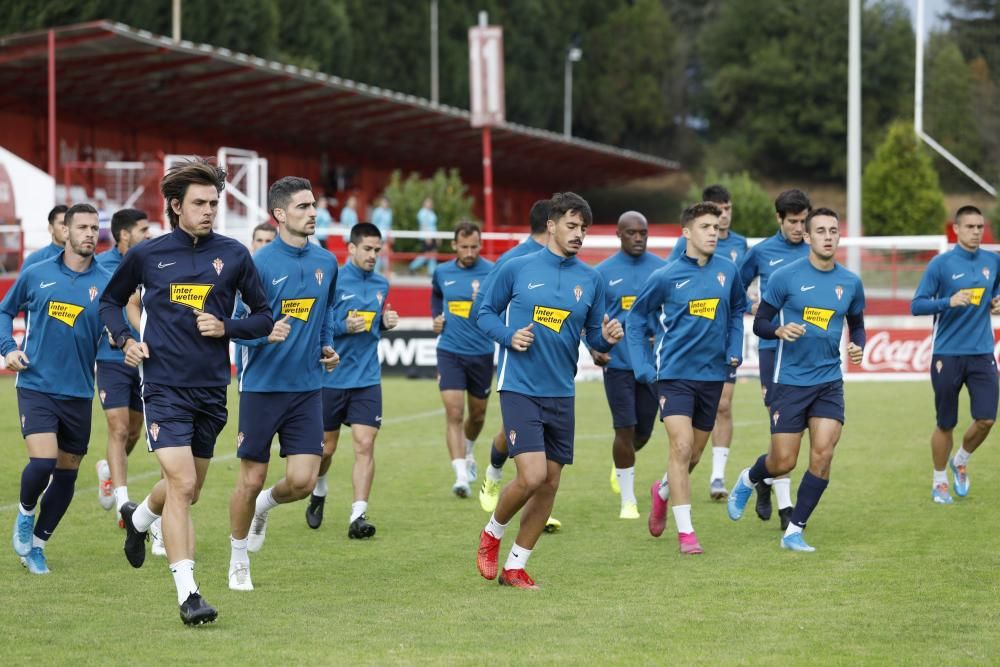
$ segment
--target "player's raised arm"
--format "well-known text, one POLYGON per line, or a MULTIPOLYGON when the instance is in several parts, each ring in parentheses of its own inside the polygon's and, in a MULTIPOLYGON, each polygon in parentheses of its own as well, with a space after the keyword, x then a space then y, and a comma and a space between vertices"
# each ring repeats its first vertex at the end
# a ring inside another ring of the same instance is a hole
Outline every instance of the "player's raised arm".
POLYGON ((659 306, 667 300, 669 281, 662 279, 664 269, 659 269, 650 276, 628 314, 626 326, 626 341, 636 377, 640 382, 649 383, 655 380, 655 369, 652 349, 649 343, 649 338, 652 333, 649 324, 654 313, 659 306))
POLYGON ((102 322, 110 333, 113 341, 118 347, 123 348, 124 342, 131 337, 131 331, 122 310, 129 302, 138 287, 142 282, 142 268, 143 248, 136 248, 125 256, 100 297, 100 308, 99 313, 102 322))
POLYGON ((240 319, 224 318, 223 322, 225 329, 225 335, 230 338, 249 339, 254 339, 268 336, 273 328, 274 322, 271 308, 269 304, 256 267, 248 251, 244 254, 239 289, 242 299, 249 309, 249 314, 246 318, 240 319))
POLYGON ((516 330, 504 324, 500 316, 510 302, 513 295, 514 274, 509 263, 499 269, 489 286, 488 291, 484 296, 478 314, 477 324, 484 333, 504 347, 511 347, 512 339, 516 330))

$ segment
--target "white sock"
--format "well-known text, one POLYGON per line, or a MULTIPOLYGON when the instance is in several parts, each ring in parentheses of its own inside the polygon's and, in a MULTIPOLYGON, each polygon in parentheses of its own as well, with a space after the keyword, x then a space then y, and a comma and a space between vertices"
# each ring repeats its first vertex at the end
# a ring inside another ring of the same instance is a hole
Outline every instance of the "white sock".
POLYGON ((231 565, 238 563, 249 563, 248 550, 248 538, 238 539, 232 536, 230 537, 231 543, 231 565))
POLYGON ((658 491, 658 495, 660 496, 661 500, 666 501, 669 499, 669 488, 667 474, 664 474, 658 491))
POLYGON ((685 505, 674 505, 672 509, 678 533, 690 533, 694 532, 691 516, 691 504, 685 505))
POLYGON ((172 573, 177 591, 178 600, 178 604, 183 604, 191 593, 197 592, 197 586, 195 582, 193 573, 194 567, 194 560, 185 559, 169 565, 172 573))
POLYGON ((368 501, 354 501, 352 505, 351 513, 349 523, 351 523, 358 518, 363 514, 365 514, 368 508, 368 501))
POLYGON ((456 480, 455 479, 456 484, 463 484, 468 485, 468 465, 465 458, 457 458, 450 461, 454 471, 456 480))
POLYGON ((965 447, 960 447, 953 457, 953 462, 956 467, 966 465, 971 455, 972 454, 963 449, 965 447))
POLYGON ((803 528, 793 523, 789 522, 789 524, 784 534, 784 538, 794 534, 803 532, 803 528))
POLYGON ((279 503, 274 499, 272 492, 274 487, 269 487, 258 494, 255 504, 255 514, 265 514, 272 509, 278 506, 279 503))
POLYGON ((502 539, 504 535, 507 524, 501 524, 495 519, 495 514, 493 514, 484 530, 497 539, 502 539))
MULTIPOLYGON (((18 507, 20 514, 27 516, 34 516, 35 512, 35 507, 31 510, 26 510, 22 504, 18 503, 18 507)), ((37 503, 36 506, 37 509, 37 503)))
POLYGON ((790 478, 785 477, 774 479, 772 486, 776 496, 777 504, 779 510, 792 507, 791 493, 790 488, 791 485, 790 478))
POLYGON ((142 532, 147 532, 150 526, 159 516, 151 511, 148 504, 149 499, 148 495, 138 506, 132 516, 132 522, 137 531, 142 532))
POLYGON ((114 487, 114 493, 116 504, 116 509, 120 512, 121 506, 130 501, 129 500, 128 491, 127 486, 114 487))
POLYGON ((933 488, 940 484, 948 485, 948 480, 947 471, 945 470, 937 471, 939 470, 934 470, 933 477, 932 488, 933 488))
POLYGON ((623 505, 627 503, 636 504, 637 500, 635 496, 634 486, 635 470, 634 466, 622 469, 616 468, 615 471, 616 480, 619 482, 621 501, 623 505))
POLYGON ((47 541, 43 539, 33 535, 32 540, 32 548, 37 547, 43 549, 45 548, 47 541))
POLYGON ((314 489, 311 494, 318 497, 326 497, 328 492, 327 478, 325 474, 321 476, 317 477, 317 481, 314 489))
POLYGON ((740 479, 743 484, 749 487, 754 487, 754 484, 750 481, 749 474, 749 468, 745 468, 740 474, 740 479))
POLYGON ((504 566, 505 570, 525 569, 528 560, 532 552, 532 550, 521 547, 515 543, 512 547, 508 557, 504 566))
POLYGON ((710 480, 721 479, 725 479, 725 469, 730 449, 727 447, 716 447, 712 446, 712 471, 710 480))
POLYGON ((472 458, 474 451, 474 441, 467 438, 465 438, 466 458, 472 458))
POLYGON ((491 481, 496 482, 501 482, 503 474, 502 468, 496 468, 491 465, 487 467, 486 474, 487 478, 491 481))

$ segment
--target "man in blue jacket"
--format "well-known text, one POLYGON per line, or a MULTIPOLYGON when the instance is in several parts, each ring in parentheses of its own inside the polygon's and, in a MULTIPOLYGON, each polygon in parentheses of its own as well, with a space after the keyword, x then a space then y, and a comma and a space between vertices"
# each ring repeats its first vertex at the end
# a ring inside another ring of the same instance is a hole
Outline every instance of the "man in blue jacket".
MULTIPOLYGON (((114 505, 120 526, 124 527, 120 515, 121 507, 129 500, 127 486, 127 461, 143 429, 143 410, 141 398, 141 382, 137 368, 125 365, 122 350, 111 346, 109 336, 102 336, 98 352, 96 368, 98 395, 105 414, 108 429, 107 458, 97 462, 99 484, 98 496, 103 508, 108 511, 114 505)), ((112 275, 130 248, 150 237, 148 215, 139 209, 121 209, 111 217, 111 232, 116 245, 94 259, 112 275)), ((131 335, 138 336, 134 330, 131 335)))
POLYGON ((474 456, 474 444, 483 428, 492 380, 494 343, 475 324, 471 307, 494 264, 480 257, 481 237, 479 226, 469 222, 462 222, 455 227, 453 244, 457 255, 455 260, 439 265, 432 278, 431 307, 434 333, 440 334, 437 344, 438 383, 446 414, 446 440, 455 479, 451 492, 464 499, 471 494, 469 483, 476 478, 477 468, 474 456), (468 419, 463 423, 465 402, 469 408, 468 419))
MULTIPOLYGON (((811 204, 807 195, 800 190, 792 189, 779 194, 775 201, 776 218, 779 227, 778 232, 749 250, 740 266, 740 273, 744 288, 748 288, 755 278, 759 277, 758 293, 761 297, 765 293, 770 276, 776 271, 798 259, 808 256, 809 248, 804 242, 804 222, 811 209, 811 204)), ((770 485, 773 484, 778 503, 780 528, 786 530, 792 511, 790 480, 786 476, 770 480, 762 481, 756 486, 757 495, 756 512, 761 520, 769 520, 772 514, 770 485)), ((760 382, 765 408, 769 405, 771 391, 773 386, 773 371, 777 344, 774 340, 760 339, 758 347, 760 382)), ((751 312, 756 313, 756 302, 751 312)))
POLYGON ((130 366, 142 366, 142 394, 149 447, 156 454, 163 476, 140 505, 130 502, 121 508, 126 527, 125 555, 133 567, 141 567, 145 559, 146 532, 161 513, 163 536, 183 623, 195 625, 215 621, 218 612, 201 597, 194 575, 194 534, 189 507, 196 502, 214 452, 215 440, 227 421, 226 388, 230 381, 229 338, 253 339, 268 335, 273 327, 271 310, 249 252, 240 242, 212 231, 226 172, 201 159, 172 166, 161 181, 161 192, 167 204, 167 214, 173 231, 133 248, 123 260, 101 299, 101 317, 130 366), (139 341, 135 340, 121 310, 139 285, 142 289, 143 322, 139 341), (237 292, 249 308, 248 318, 232 320, 237 292))
MULTIPOLYGON (((622 345, 607 353, 590 350, 594 363, 603 368, 603 378, 606 397, 611 411, 614 434, 613 446, 612 487, 620 496, 620 519, 639 519, 639 513, 634 489, 635 469, 635 454, 649 441, 656 416, 656 398, 650 385, 638 382, 633 372, 633 366, 627 345, 622 345)), ((625 324, 625 319, 650 275, 665 264, 663 260, 646 250, 648 235, 648 222, 641 213, 631 211, 621 214, 618 222, 617 235, 621 241, 621 250, 595 267, 605 282, 605 312, 612 318, 625 324)))
POLYGON ((636 379, 645 383, 655 383, 661 417, 669 437, 669 458, 667 474, 650 489, 652 505, 648 523, 650 533, 657 538, 665 529, 668 498, 672 497, 680 554, 699 554, 703 552, 692 524, 690 472, 697 464, 713 429, 719 401, 729 370, 742 363, 743 315, 746 305, 745 291, 739 281, 737 267, 728 259, 715 254, 721 210, 713 203, 698 203, 684 210, 681 217, 686 245, 685 255, 656 272, 649 278, 628 315, 627 336, 636 379), (647 342, 650 332, 656 336, 653 350, 647 342))
POLYGON ((50 244, 39 249, 28 255, 24 260, 20 270, 23 271, 33 264, 53 258, 63 251, 68 231, 65 222, 65 217, 68 207, 64 205, 57 205, 50 210, 48 217, 48 230, 51 240, 50 244))
POLYGON ((36 263, 24 270, 0 304, 0 350, 7 368, 18 373, 15 381, 21 429, 29 459, 21 474, 19 503, 13 530, 13 548, 31 574, 49 574, 44 548, 71 503, 80 464, 87 451, 90 436, 94 380, 93 367, 102 330, 97 299, 111 275, 94 261, 99 225, 97 210, 87 204, 77 204, 66 211, 67 240, 64 250, 51 259, 36 263), (28 323, 20 349, 12 336, 12 321, 22 309, 26 314, 28 323), (34 520, 39 501, 41 508, 34 520))
POLYGON ((803 531, 829 482, 832 458, 845 421, 845 410, 840 349, 845 319, 849 330, 848 356, 852 363, 861 364, 866 339, 863 316, 865 297, 860 277, 838 264, 835 257, 839 241, 839 217, 829 208, 816 208, 804 221, 809 257, 794 261, 773 273, 758 308, 754 322, 754 332, 763 339, 778 340, 772 387, 768 404, 772 437, 769 451, 741 473, 729 497, 727 511, 731 519, 739 520, 756 484, 769 477, 785 476, 796 466, 803 432, 808 427, 810 440, 809 466, 799 485, 795 506, 781 541, 781 548, 799 552, 816 551, 804 541, 803 531))
POLYGON ((323 414, 324 448, 316 486, 306 511, 307 524, 314 529, 321 525, 327 489, 326 476, 338 444, 341 424, 350 426, 355 456, 352 475, 354 499, 348 521, 348 538, 365 539, 373 537, 377 528, 367 519, 368 501, 374 476, 374 445, 382 420, 381 368, 378 355, 378 345, 382 332, 394 328, 398 323, 398 315, 387 302, 388 280, 373 271, 383 244, 379 230, 372 223, 359 223, 352 228, 348 249, 349 259, 339 273, 335 296, 328 311, 328 324, 333 337, 333 348, 339 352, 342 361, 335 371, 325 375, 323 381, 323 414))
POLYGON ((316 209, 310 181, 296 177, 284 177, 270 186, 267 205, 278 224, 278 237, 253 255, 273 312, 280 317, 268 337, 238 342, 237 350, 243 361, 239 382, 240 408, 237 447, 240 470, 230 503, 231 555, 228 579, 230 590, 253 591, 248 552, 258 552, 263 545, 269 513, 276 506, 305 498, 314 487, 322 453, 322 394, 323 370, 332 371, 339 359, 334 350, 326 317, 336 287, 338 268, 333 254, 308 240, 315 232, 316 209), (273 436, 279 435, 281 457, 286 458, 285 476, 264 490, 273 436))
POLYGON ((581 331, 585 333, 589 347, 605 353, 624 336, 620 323, 604 314, 604 285, 600 274, 576 258, 592 218, 590 207, 581 196, 567 192, 552 196, 548 225, 550 237, 546 250, 507 262, 495 275, 480 307, 478 326, 508 351, 498 372, 498 386, 509 453, 515 460, 517 471, 514 478, 503 490, 496 508, 480 538, 476 564, 483 578, 497 578, 499 546, 508 522, 523 508, 520 530, 499 579, 500 584, 525 589, 538 588, 524 568, 553 506, 563 466, 572 463, 575 425, 574 411, 575 379, 581 331))
POLYGON ((931 260, 914 296, 911 307, 913 315, 934 315, 934 332, 931 377, 935 398, 936 425, 931 437, 933 467, 932 500, 936 503, 949 505, 953 502, 948 483, 948 466, 953 473, 955 493, 962 498, 968 494, 970 485, 967 467, 970 456, 986 439, 996 418, 999 392, 991 315, 1000 315, 1000 255, 980 249, 985 222, 980 210, 973 206, 963 206, 956 213, 953 226, 958 240, 955 247, 931 260), (961 446, 952 458, 953 432, 958 420, 958 399, 963 385, 967 386, 973 422, 964 434, 961 446))

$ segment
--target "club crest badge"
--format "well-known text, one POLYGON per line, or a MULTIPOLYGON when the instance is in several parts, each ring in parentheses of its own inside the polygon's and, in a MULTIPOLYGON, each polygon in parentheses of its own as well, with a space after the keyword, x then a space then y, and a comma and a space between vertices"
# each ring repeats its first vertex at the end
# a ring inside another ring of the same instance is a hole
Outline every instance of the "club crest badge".
POLYGON ((91 303, 95 300, 98 295, 98 290, 95 286, 91 286, 88 291, 91 303))
POLYGON ((471 282, 472 292, 472 300, 475 300, 479 289, 481 284, 479 280, 474 280, 471 282))
POLYGON ((102 389, 99 393, 99 397, 102 404, 104 404, 106 399, 106 391, 102 389))
POLYGON ((221 273, 224 267, 224 262, 218 257, 213 260, 212 264, 218 276, 222 274, 221 273))
POLYGON ((737 260, 738 256, 738 252, 736 249, 732 249, 730 253, 731 260, 735 263, 737 260))
POLYGON ((513 445, 516 443, 516 439, 517 435, 516 431, 512 429, 512 430, 509 431, 508 437, 511 445, 513 445))
POLYGON ((245 438, 245 436, 244 432, 239 432, 236 439, 237 443, 237 448, 241 447, 242 444, 245 438))
POLYGON ((943 366, 943 361, 939 359, 939 360, 936 361, 935 365, 935 369, 938 374, 940 374, 942 370, 943 366))
POLYGON ((659 398, 659 405, 661 410, 663 409, 667 401, 667 400, 666 396, 662 395, 659 398))
POLYGON ((577 302, 579 302, 583 294, 583 290, 580 285, 576 285, 573 290, 573 292, 577 302))
POLYGON ((21 425, 22 429, 24 428, 26 420, 26 417, 23 413, 21 416, 21 425))
POLYGON ((836 295, 838 299, 838 301, 842 300, 842 298, 844 291, 843 287, 839 285, 837 285, 834 290, 836 295))
POLYGON ((726 279, 726 277, 724 273, 720 272, 717 275, 717 279, 720 284, 720 286, 725 287, 726 279))
POLYGON ((774 425, 777 425, 778 422, 780 417, 780 412, 776 409, 772 416, 772 420, 774 425))
POLYGON ((990 278, 990 269, 986 267, 982 268, 982 273, 985 278, 985 279, 989 280, 990 278))
POLYGON ((382 305, 383 299, 383 293, 379 290, 376 294, 376 298, 380 306, 382 305))
POLYGON ((317 283, 321 286, 323 281, 324 275, 323 271, 321 269, 317 268, 315 272, 315 276, 317 283))
POLYGON ((152 438, 154 442, 157 441, 160 430, 158 423, 153 422, 149 428, 149 433, 152 438))

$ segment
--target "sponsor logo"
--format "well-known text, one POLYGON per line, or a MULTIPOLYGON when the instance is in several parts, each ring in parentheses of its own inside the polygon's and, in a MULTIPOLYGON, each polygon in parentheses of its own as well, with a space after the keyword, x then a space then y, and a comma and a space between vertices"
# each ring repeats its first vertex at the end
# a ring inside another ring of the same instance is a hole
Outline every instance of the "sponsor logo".
POLYGON ((785 260, 782 258, 783 259, 770 260, 769 262, 769 266, 775 266, 781 263, 785 260))
POLYGON ((91 303, 95 300, 98 295, 98 290, 95 286, 91 286, 88 291, 91 303))
POLYGON ((534 284, 536 283, 529 282, 528 286, 527 286, 529 290, 535 289, 539 287, 544 286, 544 283, 540 283, 534 284))
POLYGON ((613 280, 609 281, 609 286, 614 286, 622 282, 624 280, 620 278, 613 280))
MULTIPOLYGON (((933 354, 933 337, 930 333, 918 332, 919 338, 905 338, 909 333, 897 336, 896 341, 890 332, 882 330, 870 336, 865 347, 861 368, 869 372, 926 372, 930 368, 933 354)), ((936 360, 935 370, 940 373, 943 366, 941 360, 936 360)))
POLYGON ((567 310, 538 305, 534 307, 532 320, 537 323, 557 333, 561 332, 563 324, 571 312, 567 310))
POLYGON ((40 284, 40 289, 45 289, 52 286, 56 284, 56 281, 48 282, 42 281, 40 284))
POLYGON ((177 263, 175 262, 171 262, 167 263, 159 262, 157 266, 158 269, 163 269, 173 265, 177 263))
POLYGON ((573 292, 577 302, 579 302, 583 294, 583 288, 579 285, 575 285, 573 292))
POLYGON ((815 288, 815 285, 806 286, 802 285, 804 286, 800 286, 800 291, 803 292, 809 291, 815 288))
POLYGON ((348 314, 352 317, 363 317, 365 325, 364 331, 371 331, 372 324, 377 313, 374 311, 363 311, 353 310, 348 314))
POLYGON ((345 295, 341 295, 341 301, 345 301, 350 299, 354 297, 356 295, 352 294, 343 294, 345 295))
POLYGON ((149 432, 151 437, 154 441, 157 441, 160 430, 160 426, 154 422, 149 426, 149 432))
POLYGON ((282 299, 281 302, 280 314, 284 316, 289 316, 304 322, 308 322, 311 310, 316 300, 315 298, 300 298, 298 299, 282 299))
POLYGON ((213 260, 212 265, 218 275, 221 275, 224 265, 223 261, 218 257, 213 260))
POLYGON ((84 311, 84 307, 75 304, 57 301, 48 301, 47 314, 54 319, 58 320, 71 327, 75 327, 75 322, 80 313, 84 311))
POLYGON ((472 301, 448 301, 448 312, 453 315, 466 319, 468 319, 471 313, 472 301))
POLYGON ((324 272, 319 268, 317 268, 314 275, 319 286, 321 286, 324 278, 324 272))
POLYGON ((382 419, 381 415, 379 415, 375 417, 375 421, 379 423, 383 422, 382 421, 382 419))
POLYGON ((682 288, 691 281, 688 279, 683 281, 675 283, 675 288, 678 289, 682 288))
POLYGON ((515 445, 517 435, 516 431, 512 429, 512 430, 509 431, 508 437, 511 444, 511 445, 515 445))
POLYGON ((206 300, 214 285, 208 284, 184 283, 170 283, 170 302, 197 310, 204 310, 206 300))
POLYGON ((280 278, 272 279, 272 285, 276 286, 286 280, 289 277, 286 275, 280 278))
POLYGON ((968 295, 970 299, 970 304, 974 306, 980 306, 985 289, 982 287, 976 287, 974 288, 968 288, 960 290, 962 292, 968 295))
POLYGON ((106 400, 106 391, 104 390, 100 390, 99 393, 99 397, 102 404, 104 404, 106 400))
POLYGON ((803 310, 803 320, 826 331, 828 329, 830 321, 836 310, 811 307, 805 307, 803 310))
POLYGON ((965 275, 964 272, 963 273, 953 274, 951 275, 952 280, 957 280, 961 278, 965 275))
POLYGON ((449 286, 454 284, 458 281, 454 280, 447 280, 444 282, 444 286, 449 286))
POLYGON ((724 273, 720 272, 717 275, 717 279, 720 284, 720 286, 725 287, 726 279, 726 277, 724 273))
POLYGON ((838 285, 837 285, 834 290, 836 295, 838 299, 838 301, 842 300, 842 297, 844 293, 844 290, 842 286, 838 285))
POLYGON ((717 298, 704 299, 692 300, 688 302, 689 310, 689 314, 714 321, 720 299, 717 298))
POLYGON ((631 310, 632 307, 637 297, 634 295, 630 295, 626 296, 621 296, 621 306, 622 310, 631 310))

